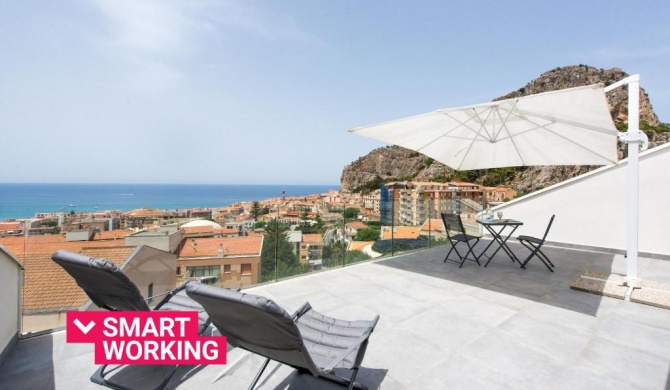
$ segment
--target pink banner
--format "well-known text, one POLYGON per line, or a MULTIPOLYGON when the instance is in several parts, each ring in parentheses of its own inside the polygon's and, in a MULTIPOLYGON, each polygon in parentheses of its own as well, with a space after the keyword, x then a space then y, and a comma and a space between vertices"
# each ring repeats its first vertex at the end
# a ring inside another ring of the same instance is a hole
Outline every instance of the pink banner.
POLYGON ((195 365, 202 364, 226 364, 226 338, 222 336, 216 337, 202 337, 198 335, 198 313, 194 311, 110 312, 96 311, 98 312, 72 311, 67 313, 66 324, 66 342, 71 343, 93 343, 95 350, 95 364, 164 364, 168 365, 181 364, 195 365))

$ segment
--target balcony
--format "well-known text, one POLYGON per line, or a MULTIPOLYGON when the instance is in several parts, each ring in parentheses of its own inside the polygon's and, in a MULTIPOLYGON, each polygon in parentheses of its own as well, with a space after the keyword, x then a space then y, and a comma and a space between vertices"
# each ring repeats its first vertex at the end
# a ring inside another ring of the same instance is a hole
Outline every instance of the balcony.
MULTIPOLYGON (((443 263, 445 247, 436 247, 379 260, 366 262, 251 288, 245 291, 270 297, 290 311, 308 299, 317 310, 344 319, 370 318, 379 312, 381 319, 372 337, 358 380, 373 389, 484 388, 490 389, 585 388, 629 388, 662 389, 670 387, 670 310, 572 290, 568 287, 584 272, 625 273, 625 259, 620 255, 548 247, 546 252, 556 265, 556 272, 551 273, 539 262, 531 262, 526 270, 519 269, 499 252, 486 269, 469 262, 460 269, 452 263, 443 263)), ((65 343, 64 331, 50 334, 20 341, 0 369, 0 387, 15 389, 103 389, 88 380, 94 370, 92 346, 65 343)), ((261 358, 232 349, 228 355, 230 364, 236 362, 227 374, 216 380, 227 366, 182 367, 169 386, 184 389, 241 389, 247 387, 261 363, 261 358)), ((266 371, 274 373, 259 388, 331 388, 309 375, 299 375, 289 368, 272 363, 266 371)), ((140 388, 148 388, 158 380, 151 367, 126 367, 118 371, 118 380, 140 388)), ((670 283, 670 261, 640 258, 640 278, 670 283)), ((512 243, 513 250, 523 256, 525 249, 512 243)))
MULTIPOLYGON (((323 273, 304 265, 291 268, 278 250, 266 264, 279 266, 258 273, 267 283, 245 289, 251 293, 268 296, 290 311, 308 299, 319 312, 346 319, 372 318, 377 313, 382 317, 371 340, 358 380, 373 389, 474 388, 634 388, 657 389, 670 388, 670 310, 571 290, 570 285, 586 272, 625 274, 625 200, 619 184, 625 181, 625 161, 616 166, 606 167, 498 206, 494 209, 525 223, 516 234, 541 234, 551 214, 558 216, 548 237, 547 253, 557 266, 552 274, 541 263, 532 261, 527 270, 518 269, 501 250, 486 269, 469 262, 460 269, 452 263, 442 263, 446 250, 440 211, 460 214, 469 233, 476 234, 482 229, 473 219, 482 206, 470 201, 418 201, 416 209, 426 216, 425 222, 405 227, 397 219, 400 204, 382 201, 381 224, 370 224, 393 234, 383 258, 371 261, 345 248, 343 231, 345 209, 328 215, 323 252, 323 273)), ((94 370, 92 346, 66 344, 63 330, 22 340, 12 349, 6 349, 0 372, 0 388, 24 389, 101 389, 88 380, 94 370)), ((640 253, 639 278, 670 284, 670 247, 664 223, 670 216, 666 207, 669 182, 662 167, 670 165, 670 145, 641 153, 640 253)), ((229 366, 182 367, 170 386, 186 389, 221 388, 247 388, 262 359, 233 349, 229 354, 229 366)), ((326 388, 324 383, 308 375, 298 375, 288 367, 271 365, 261 388, 326 388)), ((124 367, 116 373, 119 381, 146 389, 160 381, 152 367, 124 367)), ((20 257, 56 245, 68 249, 73 243, 55 243, 44 248, 24 239, 12 247, 20 257)), ((17 323, 9 307, 13 300, 5 293, 5 323, 17 323)), ((213 247, 221 260, 231 256, 234 245, 213 247)), ((16 293, 19 278, 10 279, 5 271, 0 276, 15 284, 1 283, 5 290, 16 293)), ((528 252, 513 242, 512 248, 520 257, 528 252)), ((276 232, 265 236, 264 243, 283 236, 276 232)), ((38 275, 44 269, 37 267, 30 272, 38 275)), ((47 268, 51 261, 35 264, 47 268)), ((149 255, 136 260, 148 262, 149 255)), ((104 250, 91 247, 87 251, 104 250)))

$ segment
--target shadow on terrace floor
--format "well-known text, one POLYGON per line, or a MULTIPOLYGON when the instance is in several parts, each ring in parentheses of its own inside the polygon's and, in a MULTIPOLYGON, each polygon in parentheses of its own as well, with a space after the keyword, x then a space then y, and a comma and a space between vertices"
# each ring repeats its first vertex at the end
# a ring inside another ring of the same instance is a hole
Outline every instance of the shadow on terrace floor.
MULTIPOLYGON (((591 252, 544 246, 543 251, 555 265, 554 272, 550 272, 536 257, 530 261, 526 269, 522 269, 501 250, 495 255, 487 267, 483 267, 486 257, 480 259, 481 267, 472 261, 466 261, 461 269, 457 263, 444 261, 444 256, 450 251, 448 245, 410 253, 385 260, 378 260, 377 264, 420 274, 516 297, 535 301, 588 315, 595 316, 602 300, 601 296, 570 290, 570 285, 584 273, 590 271, 604 273, 625 273, 625 258, 621 255, 591 252)), ((664 268, 660 278, 670 280, 670 262, 658 260, 640 259, 640 277, 644 277, 644 272, 649 266, 649 261, 654 261, 654 280, 658 280, 656 267, 664 268)), ((515 254, 523 261, 530 252, 518 243, 508 243, 515 254)), ((485 246, 482 242, 474 249, 478 256, 485 246)), ((456 254, 452 252, 449 259, 456 259, 456 254)), ((488 254, 492 253, 494 249, 489 249, 488 254)))

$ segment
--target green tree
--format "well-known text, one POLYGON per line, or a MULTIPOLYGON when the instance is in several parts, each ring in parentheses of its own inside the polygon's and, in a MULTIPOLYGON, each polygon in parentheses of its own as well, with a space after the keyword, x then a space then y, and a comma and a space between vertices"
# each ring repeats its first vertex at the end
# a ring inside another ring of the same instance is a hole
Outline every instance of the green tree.
POLYGON ((371 257, 367 254, 361 251, 357 250, 346 251, 346 264, 354 263, 357 262, 370 259, 371 257))
POLYGON ((369 228, 362 229, 358 231, 354 239, 354 240, 359 241, 375 241, 379 239, 380 235, 380 229, 371 228, 367 227, 369 228))
POLYGON ((268 222, 263 221, 259 221, 255 223, 254 228, 257 229, 262 229, 266 227, 267 223, 268 222))
POLYGON ((275 224, 274 220, 266 225, 266 234, 263 241, 263 245, 261 255, 261 282, 275 280, 275 249, 277 257, 277 273, 279 278, 283 278, 289 276, 309 271, 309 266, 300 262, 297 255, 293 251, 294 247, 288 240, 286 233, 289 228, 283 224, 275 224))
POLYGON ((250 212, 251 216, 254 220, 259 219, 257 218, 261 215, 262 209, 261 211, 260 205, 258 201, 254 201, 252 204, 252 207, 250 212))
POLYGON ((343 254, 346 248, 343 242, 338 240, 330 244, 324 246, 322 252, 323 265, 327 267, 331 267, 342 266, 343 254))
POLYGON ((357 208, 346 208, 344 211, 344 217, 347 219, 356 219, 358 216, 360 212, 361 211, 357 208))

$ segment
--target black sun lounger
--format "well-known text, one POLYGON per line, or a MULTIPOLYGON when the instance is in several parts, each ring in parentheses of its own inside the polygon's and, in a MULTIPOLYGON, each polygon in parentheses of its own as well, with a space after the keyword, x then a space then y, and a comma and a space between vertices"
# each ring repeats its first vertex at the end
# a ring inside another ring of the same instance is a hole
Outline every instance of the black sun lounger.
MULTIPOLYGON (((94 304, 103 309, 114 311, 152 311, 137 287, 118 267, 108 260, 88 257, 74 252, 59 250, 52 255, 52 260, 58 264, 75 279, 76 283, 83 289, 94 304)), ((187 296, 184 290, 189 283, 187 282, 167 293, 164 297, 152 310, 191 311, 199 311, 199 330, 201 334, 206 330, 210 322, 208 317, 202 306, 187 296)), ((104 378, 107 365, 103 365, 91 376, 91 381, 111 388, 124 390, 128 388, 104 378)), ((156 389, 162 389, 166 386, 177 368, 175 366, 156 389)))
POLYGON ((209 315, 213 325, 227 338, 228 343, 267 358, 249 388, 254 388, 271 359, 292 367, 303 373, 308 373, 349 387, 349 389, 366 387, 354 381, 365 354, 369 338, 377 323, 379 315, 369 321, 345 321, 325 316, 313 310, 307 302, 292 315, 272 301, 264 297, 208 286, 195 282, 186 286, 187 294, 202 305, 209 315), (351 370, 351 378, 345 378, 335 375, 334 368, 343 368, 351 370))

